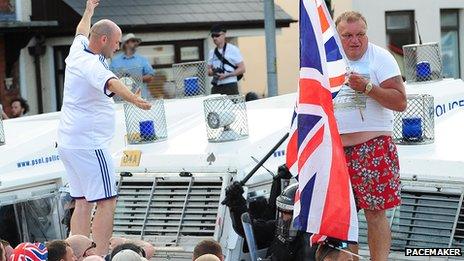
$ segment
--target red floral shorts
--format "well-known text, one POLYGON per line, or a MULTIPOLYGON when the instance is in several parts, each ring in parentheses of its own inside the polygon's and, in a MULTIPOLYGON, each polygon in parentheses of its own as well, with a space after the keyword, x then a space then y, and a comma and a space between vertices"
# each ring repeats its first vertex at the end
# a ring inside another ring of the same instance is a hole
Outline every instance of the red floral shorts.
POLYGON ((400 189, 399 162, 396 147, 390 136, 380 136, 364 143, 349 147, 345 147, 345 151, 346 159, 356 202, 357 209, 382 210, 392 208, 401 204, 400 189))

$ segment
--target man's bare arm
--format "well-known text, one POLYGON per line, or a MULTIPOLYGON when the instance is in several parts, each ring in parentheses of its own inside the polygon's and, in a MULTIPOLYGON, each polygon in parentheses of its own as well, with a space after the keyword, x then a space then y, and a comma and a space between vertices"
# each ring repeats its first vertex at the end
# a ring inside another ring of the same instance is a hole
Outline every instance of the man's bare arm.
MULTIPOLYGON (((369 96, 378 102, 384 107, 396 111, 403 111, 406 109, 407 103, 405 88, 401 76, 395 76, 384 81, 378 86, 374 86, 367 96, 369 96)), ((363 92, 366 90, 366 86, 370 81, 357 73, 353 73, 348 76, 348 83, 351 88, 359 92, 363 92)))
POLYGON ((112 92, 119 96, 125 100, 133 104, 142 109, 147 110, 151 108, 151 104, 140 97, 140 90, 139 88, 135 94, 130 91, 121 81, 115 78, 113 78, 107 81, 107 89, 112 92))
POLYGON ((373 88, 371 92, 368 95, 372 98, 378 102, 383 106, 389 109, 396 111, 404 111, 407 106, 407 101, 405 89, 401 76, 397 76, 386 80, 380 84, 380 88, 373 88))
POLYGON ((94 9, 99 5, 99 0, 87 0, 86 7, 81 20, 78 25, 76 29, 76 35, 81 34, 88 38, 89 36, 91 23, 91 19, 94 13, 94 9))

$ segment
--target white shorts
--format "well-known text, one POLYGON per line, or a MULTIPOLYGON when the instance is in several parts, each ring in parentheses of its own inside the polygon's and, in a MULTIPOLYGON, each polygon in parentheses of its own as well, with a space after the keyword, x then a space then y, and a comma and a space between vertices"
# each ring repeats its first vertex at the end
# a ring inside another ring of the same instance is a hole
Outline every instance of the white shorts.
POLYGON ((58 147, 58 152, 67 174, 70 190, 70 194, 73 198, 80 199, 84 198, 89 202, 94 202, 107 199, 112 198, 117 196, 116 179, 115 172, 112 160, 107 150, 105 149, 99 149, 95 150, 91 149, 69 149, 58 147))

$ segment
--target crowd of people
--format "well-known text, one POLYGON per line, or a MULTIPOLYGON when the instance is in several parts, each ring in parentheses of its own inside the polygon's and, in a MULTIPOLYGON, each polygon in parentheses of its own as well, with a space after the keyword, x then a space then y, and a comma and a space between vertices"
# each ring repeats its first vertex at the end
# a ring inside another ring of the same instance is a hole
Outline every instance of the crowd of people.
MULTIPOLYGON (((38 242, 32 243, 29 242, 21 243, 14 247, 4 240, 0 240, 0 261, 97 261, 144 261, 152 259, 155 254, 155 249, 153 245, 145 241, 139 240, 131 240, 120 237, 112 237, 109 241, 109 250, 107 254, 103 255, 96 254, 96 243, 86 236, 80 235, 73 235, 64 240, 55 240, 43 243, 38 242)), ((221 246, 217 241, 210 239, 199 242, 193 250, 192 261, 223 261, 224 258, 221 246)))

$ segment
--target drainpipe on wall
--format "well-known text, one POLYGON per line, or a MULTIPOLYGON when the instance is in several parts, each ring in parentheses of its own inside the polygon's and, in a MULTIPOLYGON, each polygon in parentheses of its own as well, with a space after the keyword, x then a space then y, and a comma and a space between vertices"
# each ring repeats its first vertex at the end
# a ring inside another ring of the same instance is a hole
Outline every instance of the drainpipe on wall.
POLYGON ((278 96, 277 68, 276 43, 276 28, 275 11, 275 7, 274 0, 264 0, 264 6, 265 28, 266 49, 267 71, 267 77, 268 97, 278 96))
POLYGON ((33 46, 28 47, 29 54, 34 57, 35 72, 36 84, 37 97, 38 105, 38 112, 39 114, 43 113, 44 109, 43 102, 42 88, 41 69, 40 64, 41 66, 40 57, 45 54, 46 48, 45 44, 44 46, 45 41, 45 37, 42 35, 34 37, 36 38, 35 45, 33 46))

